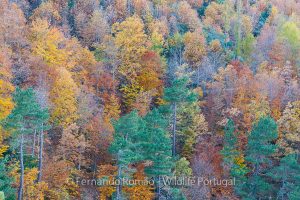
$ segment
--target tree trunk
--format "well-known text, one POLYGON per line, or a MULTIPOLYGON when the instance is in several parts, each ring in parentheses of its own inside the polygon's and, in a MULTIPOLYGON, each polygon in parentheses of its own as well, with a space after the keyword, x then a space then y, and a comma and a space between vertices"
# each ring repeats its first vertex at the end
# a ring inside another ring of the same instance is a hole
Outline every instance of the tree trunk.
POLYGON ((36 156, 35 155, 35 151, 36 141, 36 130, 35 128, 34 133, 33 143, 32 150, 32 157, 36 156))
POLYGON ((44 142, 43 136, 44 138, 43 129, 43 123, 42 125, 42 129, 40 133, 39 144, 40 142, 39 151, 39 156, 38 171, 39 171, 38 174, 37 182, 41 182, 42 176, 43 159, 43 140, 44 142))
POLYGON ((23 131, 21 135, 20 148, 20 167, 21 171, 20 180, 19 187, 18 196, 18 200, 22 200, 23 198, 23 193, 24 177, 24 169, 23 154, 23 146, 24 140, 23 131))
POLYGON ((197 87, 201 86, 200 85, 200 63, 197 68, 197 87))
POLYGON ((176 125, 177 119, 176 121, 177 117, 176 110, 177 109, 176 102, 174 102, 173 105, 173 128, 172 132, 173 138, 172 153, 172 156, 175 156, 176 154, 176 125))
POLYGON ((237 7, 237 11, 238 23, 235 25, 237 26, 236 29, 236 58, 238 58, 239 57, 241 52, 240 51, 241 34, 241 9, 242 5, 241 4, 241 0, 237 0, 236 3, 237 7))
POLYGON ((78 170, 81 170, 81 158, 82 152, 80 151, 79 150, 80 154, 79 152, 79 156, 78 160, 79 158, 78 165, 78 170))
POLYGON ((122 187, 121 180, 122 182, 121 177, 121 170, 122 170, 120 165, 118 165, 118 173, 117 177, 118 175, 118 180, 120 181, 117 185, 116 187, 117 197, 116 196, 117 200, 122 200, 122 187))
POLYGON ((160 200, 161 196, 161 189, 160 180, 160 176, 158 176, 158 180, 157 189, 158 200, 160 200))
POLYGON ((96 174, 97 168, 96 156, 94 156, 93 163, 93 178, 94 178, 96 174))

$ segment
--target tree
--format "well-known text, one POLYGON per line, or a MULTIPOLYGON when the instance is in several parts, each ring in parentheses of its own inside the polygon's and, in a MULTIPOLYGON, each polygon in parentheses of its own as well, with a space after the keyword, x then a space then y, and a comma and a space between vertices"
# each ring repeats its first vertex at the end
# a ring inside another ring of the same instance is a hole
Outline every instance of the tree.
POLYGON ((12 77, 11 68, 11 63, 7 55, 9 55, 4 51, 9 51, 9 49, 4 49, 0 48, 0 114, 0 120, 2 120, 6 118, 10 113, 14 106, 13 103, 12 98, 12 94, 14 90, 14 87, 11 82, 12 77))
POLYGON ((20 50, 20 47, 26 44, 25 31, 24 32, 26 21, 26 19, 23 12, 18 5, 7 0, 1 0, 0 5, 0 18, 3 19, 0 23, 0 45, 8 45, 14 49, 12 50, 20 50))
MULTIPOLYGON (((13 109, 14 105, 12 98, 12 94, 14 91, 14 87, 11 82, 12 78, 11 67, 11 63, 8 57, 8 53, 4 52, 10 50, 8 49, 0 48, 0 121, 1 121, 7 117, 13 109)), ((2 140, 3 140, 5 136, 4 131, 0 125, 0 144, 2 144, 2 140)))
POLYGON ((83 39, 84 44, 88 46, 95 46, 99 45, 102 41, 105 35, 109 33, 109 27, 104 15, 103 11, 99 9, 95 9, 91 17, 87 23, 84 23, 84 25, 79 27, 78 26, 80 35, 83 39))
POLYGON ((231 169, 233 165, 235 160, 239 154, 238 150, 237 141, 238 143, 237 137, 235 132, 235 128, 234 123, 232 119, 229 119, 226 126, 224 130, 224 146, 222 151, 221 152, 223 157, 223 161, 227 168, 231 169))
MULTIPOLYGON (((217 73, 213 76, 213 81, 212 83, 208 83, 208 87, 209 91, 207 99, 207 106, 211 107, 209 115, 207 119, 210 125, 217 123, 220 119, 222 112, 219 111, 225 110, 231 107, 233 107, 233 103, 235 95, 237 88, 236 88, 238 80, 239 80, 237 71, 233 65, 229 65, 225 68, 219 68, 217 73)), ((210 127, 214 129, 217 127, 210 127)))
POLYGON ((0 191, 4 192, 3 193, 3 196, 5 196, 5 199, 10 200, 12 200, 16 198, 15 195, 15 190, 12 186, 12 185, 14 181, 13 177, 12 177, 9 175, 10 171, 9 167, 7 166, 8 162, 8 157, 7 157, 3 159, 0 158, 0 191))
POLYGON ((56 156, 46 159, 45 160, 45 165, 43 175, 43 181, 47 183, 48 185, 48 189, 45 198, 54 199, 68 199, 73 197, 75 198, 79 198, 78 194, 79 196, 78 190, 79 186, 76 184, 72 178, 73 177, 79 174, 76 174, 76 170, 74 168, 74 164, 68 161, 64 160, 56 159, 56 156))
POLYGON ((190 162, 184 157, 183 157, 177 161, 175 165, 175 175, 178 177, 182 176, 183 177, 187 177, 192 175, 192 169, 190 167, 190 162))
POLYGON ((261 14, 257 23, 256 24, 252 33, 254 37, 255 37, 259 36, 263 27, 270 15, 272 10, 272 6, 270 3, 264 10, 261 14))
MULTIPOLYGON (((112 181, 117 174, 117 166, 109 165, 111 164, 108 164, 104 165, 100 165, 99 167, 98 178, 102 179, 100 180, 105 180, 112 181)), ((116 189, 116 188, 109 185, 101 185, 98 189, 100 193, 100 198, 101 200, 105 200, 110 197, 115 193, 116 189)))
POLYGON ((142 147, 145 157, 144 159, 152 162, 151 166, 146 166, 145 172, 149 177, 153 177, 155 181, 156 185, 156 192, 159 199, 162 195, 161 182, 161 176, 171 175, 171 170, 173 166, 173 162, 171 150, 171 141, 168 135, 167 128, 168 124, 166 119, 159 109, 155 109, 150 112, 144 117, 145 124, 145 128, 144 130, 145 134, 145 138, 143 138, 143 143, 142 147))
POLYGON ((17 88, 13 97, 14 102, 15 106, 11 113, 5 120, 5 125, 6 129, 11 130, 16 143, 16 147, 19 148, 20 154, 20 164, 21 174, 19 184, 18 199, 20 200, 23 198, 24 180, 24 134, 32 134, 34 129, 40 130, 40 125, 46 118, 43 117, 48 110, 43 110, 37 102, 35 98, 35 94, 32 88, 24 90, 17 88))
POLYGON ((288 104, 283 112, 283 114, 279 120, 278 119, 279 128, 281 135, 281 136, 278 142, 280 144, 280 148, 284 150, 283 154, 294 153, 298 153, 300 152, 299 145, 300 141, 299 136, 300 138, 300 101, 294 101, 296 102, 288 103, 288 104))
POLYGON ((273 142, 277 139, 278 135, 277 125, 274 120, 270 117, 263 117, 254 125, 250 134, 248 138, 248 143, 246 151, 246 155, 245 160, 250 163, 252 174, 248 178, 245 185, 244 192, 245 192, 243 197, 251 199, 266 198, 270 191, 271 185, 265 180, 264 175, 267 172, 265 167, 269 165, 270 161, 270 157, 276 152, 277 146, 271 142, 273 142))
POLYGON ((43 2, 36 8, 32 14, 31 18, 34 20, 35 20, 39 18, 47 21, 53 25, 60 23, 61 23, 62 19, 62 17, 60 14, 58 9, 57 8, 58 5, 55 5, 55 2, 51 1, 46 1, 48 2, 43 2))
POLYGON ((72 124, 63 130, 63 132, 58 149, 58 153, 60 157, 64 160, 70 161, 70 162, 74 163, 78 170, 80 170, 81 166, 85 166, 86 165, 86 161, 83 154, 88 147, 89 146, 86 140, 84 135, 79 132, 79 128, 76 124, 72 124))
POLYGON ((157 53, 153 51, 148 51, 142 56, 141 60, 142 64, 142 68, 138 75, 137 79, 138 85, 140 85, 146 91, 152 90, 155 89, 157 90, 157 93, 161 94, 163 85, 163 81, 164 69, 164 64, 158 53, 157 53))
POLYGON ((185 59, 193 68, 197 70, 197 85, 199 85, 200 80, 200 76, 201 70, 200 72, 201 64, 201 63, 204 57, 207 54, 206 49, 206 42, 204 37, 201 32, 202 31, 197 30, 194 32, 187 32, 184 37, 185 48, 184 55, 185 59))
MULTIPOLYGON (((110 152, 114 155, 116 159, 116 163, 118 168, 117 179, 121 180, 125 176, 124 171, 129 170, 129 164, 132 164, 142 160, 143 157, 140 150, 140 139, 142 132, 141 126, 142 121, 138 115, 136 110, 126 115, 121 117, 118 121, 114 123, 114 127, 115 131, 114 135, 114 139, 109 148, 110 152)), ((116 192, 116 199, 123 199, 122 189, 122 185, 117 185, 116 192)))
POLYGON ((30 29, 30 38, 32 46, 32 53, 39 56, 43 58, 43 59, 48 65, 52 67, 61 66, 67 67, 68 65, 68 58, 66 50, 64 48, 60 48, 60 44, 61 44, 66 41, 62 33, 56 28, 51 28, 49 23, 46 20, 38 19, 34 21, 33 21, 31 26, 30 29))
MULTIPOLYGON (((280 39, 287 43, 289 46, 290 51, 291 49, 291 53, 290 55, 286 55, 293 61, 293 64, 296 64, 298 60, 299 56, 300 42, 300 29, 295 22, 289 21, 287 21, 280 27, 279 34, 280 39)), ((299 73, 299 68, 298 70, 298 75, 299 73)))
MULTIPOLYGON (((200 21, 195 10, 193 9, 192 8, 188 2, 184 1, 180 1, 178 4, 178 8, 177 11, 179 16, 180 22, 186 25, 190 30, 194 30, 198 28, 200 25, 200 21)), ((183 32, 185 32, 184 30, 183 32)))
POLYGON ((175 156, 176 154, 176 135, 177 127, 176 129, 177 121, 177 106, 185 102, 192 102, 196 100, 196 95, 190 91, 187 87, 188 82, 188 78, 184 77, 183 78, 179 78, 174 80, 172 83, 171 87, 165 89, 164 95, 164 99, 171 105, 173 114, 173 118, 172 127, 173 125, 172 132, 172 138, 173 136, 172 142, 173 140, 172 147, 172 155, 175 156))
POLYGON ((136 83, 132 83, 132 84, 123 85, 120 89, 120 90, 122 93, 123 98, 123 102, 125 105, 128 111, 131 111, 133 109, 134 103, 135 103, 137 98, 142 91, 143 93, 143 88, 141 86, 136 83))
POLYGON ((225 130, 224 137, 224 145, 222 151, 221 149, 221 153, 223 157, 223 165, 225 170, 229 172, 230 176, 235 179, 236 183, 234 187, 236 194, 240 195, 244 194, 240 191, 242 191, 242 186, 246 179, 245 175, 248 171, 242 153, 239 149, 237 133, 235 131, 235 125, 232 119, 229 119, 226 126, 225 127, 224 132, 225 130))
MULTIPOLYGON (((149 200, 153 199, 154 195, 153 191, 153 187, 152 185, 142 184, 137 184, 135 185, 130 185, 124 188, 124 190, 127 194, 128 192, 129 199, 135 200, 146 199, 144 200, 149 200)), ((136 168, 136 171, 133 176, 133 179, 137 181, 141 181, 145 180, 146 176, 144 170, 145 167, 143 163, 142 164, 138 164, 136 168)))
POLYGON ((53 106, 51 110, 51 120, 54 124, 59 125, 63 127, 67 127, 69 125, 73 123, 78 119, 77 108, 77 101, 76 97, 77 93, 77 87, 71 76, 70 72, 69 72, 64 68, 60 68, 58 71, 58 76, 55 81, 50 92, 50 96, 53 106))
POLYGON ((186 102, 188 103, 183 103, 178 109, 178 135, 180 136, 179 140, 182 144, 183 142, 181 149, 180 148, 181 155, 185 157, 189 160, 192 158, 198 138, 202 135, 207 133, 208 131, 208 124, 206 121, 205 117, 201 111, 201 110, 198 105, 198 102, 186 102))
POLYGON ((48 189, 47 183, 43 182, 36 182, 38 174, 39 173, 37 168, 27 168, 29 169, 25 169, 24 178, 24 192, 23 199, 43 199, 48 189))
POLYGON ((298 198, 300 194, 299 192, 300 178, 299 173, 300 175, 300 167, 298 162, 298 156, 295 154, 288 154, 280 160, 280 165, 273 168, 271 170, 268 174, 272 179, 278 181, 280 184, 280 188, 278 192, 277 193, 277 199, 289 199, 293 200, 298 198))
POLYGON ((41 112, 39 112, 37 123, 37 126, 35 131, 39 131, 39 145, 38 164, 38 171, 37 182, 41 182, 42 178, 43 163, 43 159, 44 141, 44 131, 46 131, 50 129, 50 125, 48 124, 49 118, 50 117, 48 108, 39 101, 39 106, 41 106, 41 112))
POLYGON ((138 16, 134 16, 128 18, 121 23, 117 23, 113 25, 113 32, 115 35, 115 43, 118 49, 119 49, 118 53, 118 57, 121 61, 121 63, 118 70, 121 75, 125 76, 127 80, 131 81, 136 79, 137 73, 139 72, 141 63, 140 62, 143 55, 146 51, 146 47, 147 37, 144 31, 144 24, 138 16))

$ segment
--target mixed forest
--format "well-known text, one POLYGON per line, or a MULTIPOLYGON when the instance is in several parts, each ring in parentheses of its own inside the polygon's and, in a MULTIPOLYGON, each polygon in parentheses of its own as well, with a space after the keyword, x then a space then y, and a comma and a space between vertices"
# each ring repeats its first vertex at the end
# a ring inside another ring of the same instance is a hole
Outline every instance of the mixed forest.
POLYGON ((144 200, 300 200, 300 0, 0 0, 0 200, 91 200, 95 199, 144 200), (206 179, 235 179, 235 185, 201 184, 179 186, 162 184, 161 177, 200 177, 206 179), (91 184, 79 184, 78 180, 120 180, 125 177, 134 180, 152 180, 154 184, 105 185, 91 184))

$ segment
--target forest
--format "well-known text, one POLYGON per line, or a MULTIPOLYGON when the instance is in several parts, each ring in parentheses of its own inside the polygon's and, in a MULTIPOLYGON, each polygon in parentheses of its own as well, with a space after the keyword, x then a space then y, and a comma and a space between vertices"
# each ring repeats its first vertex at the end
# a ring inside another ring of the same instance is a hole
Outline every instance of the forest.
POLYGON ((300 200, 300 0, 0 0, 0 200, 226 200, 300 200))

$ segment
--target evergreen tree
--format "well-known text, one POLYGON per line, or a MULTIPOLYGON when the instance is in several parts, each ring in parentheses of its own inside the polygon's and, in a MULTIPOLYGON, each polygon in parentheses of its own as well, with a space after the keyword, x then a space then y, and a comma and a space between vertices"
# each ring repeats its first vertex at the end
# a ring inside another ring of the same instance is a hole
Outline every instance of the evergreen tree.
POLYGON ((21 200, 23 195, 24 179, 24 134, 33 134, 34 130, 39 129, 39 124, 47 119, 46 110, 42 110, 40 106, 36 100, 35 94, 32 88, 27 89, 23 90, 19 88, 17 88, 13 97, 14 102, 15 106, 10 115, 5 119, 4 123, 4 127, 12 132, 13 142, 11 146, 16 147, 14 148, 19 148, 20 156, 20 167, 21 171, 19 188, 18 195, 18 200, 21 200))
POLYGON ((145 140, 143 143, 143 151, 145 155, 145 160, 148 160, 152 162, 152 165, 151 165, 145 169, 146 174, 151 177, 155 178, 156 187, 156 191, 159 198, 161 195, 161 176, 171 175, 171 170, 173 166, 172 160, 171 147, 171 141, 168 135, 167 128, 168 124, 167 121, 159 111, 158 109, 154 109, 154 110, 150 112, 146 115, 144 119, 145 123, 145 131, 144 129, 145 135, 145 140))
POLYGON ((171 106, 172 111, 173 115, 173 119, 172 126, 173 124, 172 131, 172 155, 175 156, 176 154, 176 134, 177 128, 176 130, 177 122, 177 108, 179 104, 186 102, 191 102, 196 101, 196 94, 192 93, 187 87, 188 83, 188 79, 187 77, 183 77, 181 78, 176 78, 172 83, 171 87, 165 89, 164 98, 171 106))
MULTIPOLYGON (((143 121, 138 115, 137 111, 132 111, 132 112, 122 117, 114 123, 115 134, 114 132, 114 139, 110 147, 110 151, 116 158, 116 163, 118 168, 118 172, 117 177, 120 181, 124 176, 124 171, 129 170, 128 165, 141 161, 143 158, 142 152, 140 148, 140 143, 143 132, 141 129, 143 121)), ((116 192, 116 199, 123 199, 122 189, 122 185, 117 185, 116 192)))
POLYGON ((244 190, 247 194, 244 199, 258 199, 267 198, 270 190, 272 186, 266 181, 264 177, 266 174, 266 166, 270 165, 271 161, 269 157, 273 155, 276 151, 277 147, 273 142, 278 138, 278 132, 276 122, 270 117, 262 117, 253 127, 251 133, 248 138, 248 143, 246 151, 246 161, 249 162, 252 169, 252 174, 248 178, 245 185, 244 190))
POLYGON ((280 188, 277 194, 277 199, 285 200, 286 199, 295 200, 300 197, 300 167, 297 156, 296 154, 289 154, 281 159, 280 164, 279 166, 273 168, 270 173, 267 174, 273 179, 279 182, 280 182, 280 188))
POLYGON ((224 142, 224 146, 222 150, 221 149, 221 153, 223 157, 223 162, 224 166, 229 172, 231 177, 235 179, 236 183, 234 187, 236 194, 243 196, 242 195, 241 191, 241 187, 247 178, 245 176, 248 171, 248 170, 244 162, 243 156, 242 155, 240 151, 239 153, 238 146, 238 141, 237 136, 235 132, 235 125, 232 119, 229 119, 226 126, 225 125, 224 142))
POLYGON ((223 157, 224 164, 231 169, 237 156, 239 155, 239 153, 237 149, 237 138, 234 132, 235 129, 233 120, 229 119, 226 126, 225 125, 224 142, 224 146, 222 151, 221 152, 221 153, 223 157))
POLYGON ((15 190, 12 186, 13 180, 14 179, 9 176, 9 170, 7 167, 7 157, 3 159, 0 159, 0 200, 1 198, 1 192, 3 193, 2 196, 5 197, 6 200, 14 200, 15 198, 15 190))
POLYGON ((269 4, 261 14, 257 23, 254 28, 253 32, 252 33, 254 36, 255 37, 259 36, 263 27, 264 26, 272 11, 272 5, 269 4))

